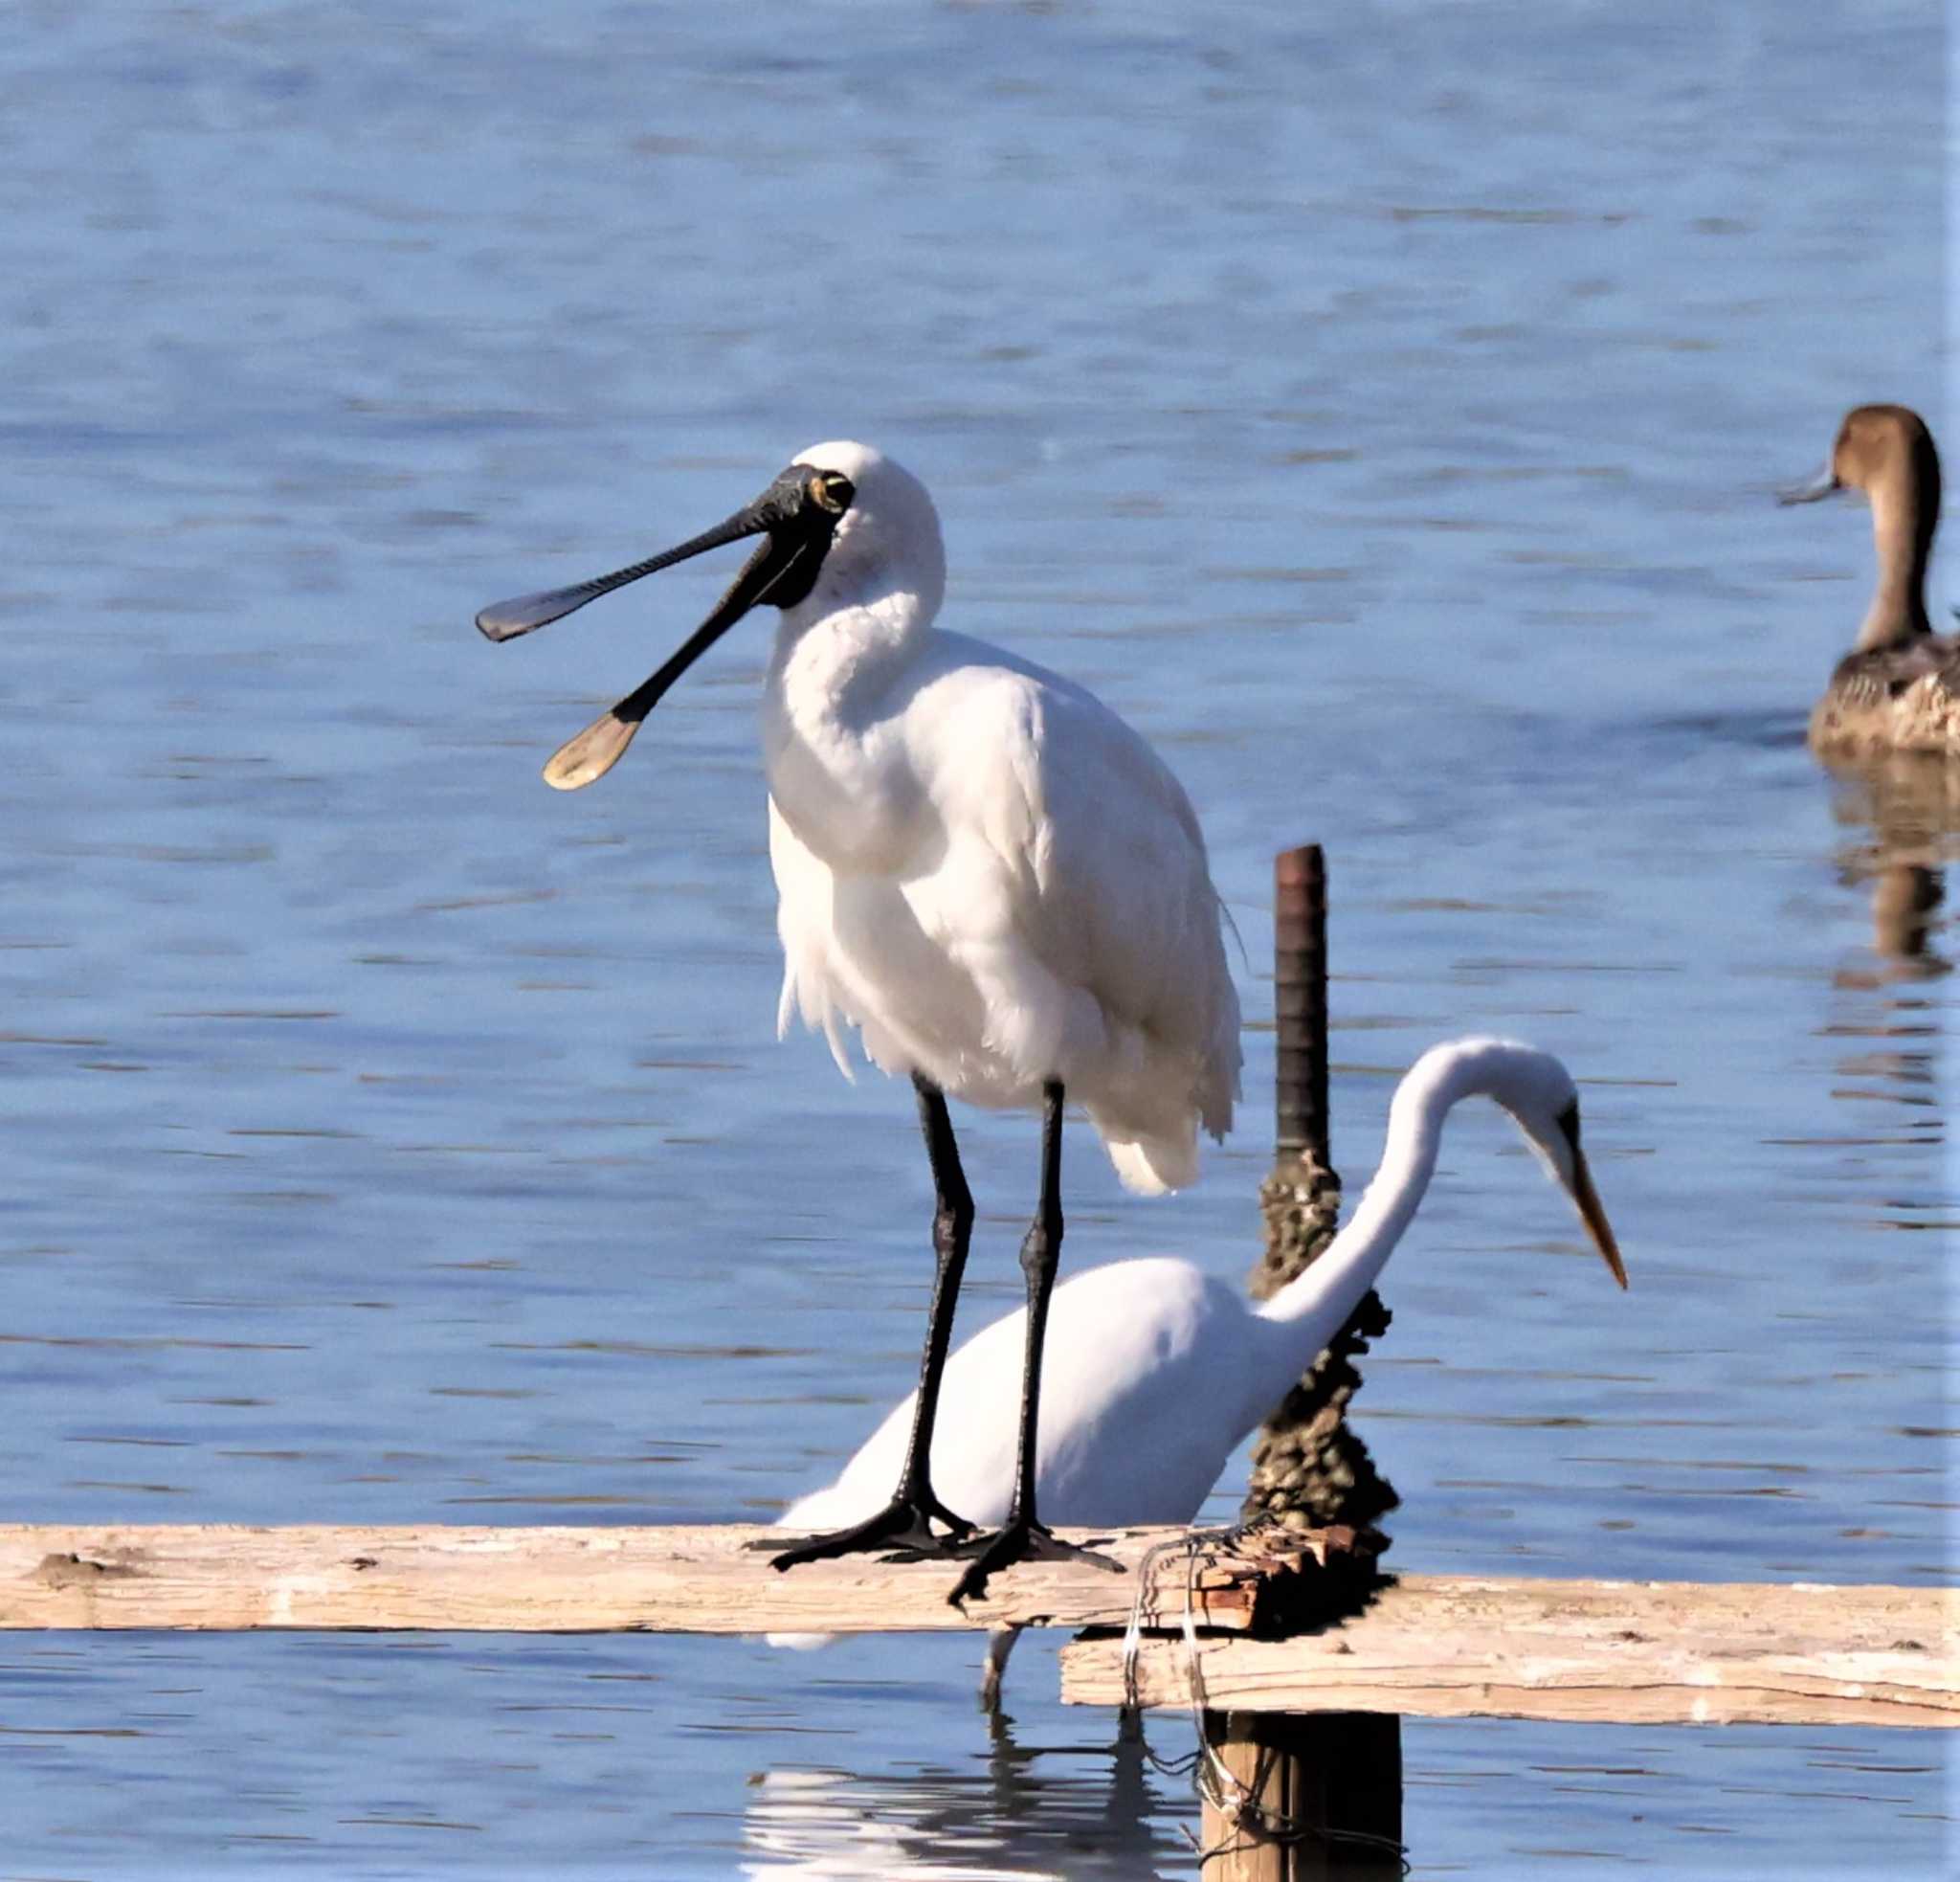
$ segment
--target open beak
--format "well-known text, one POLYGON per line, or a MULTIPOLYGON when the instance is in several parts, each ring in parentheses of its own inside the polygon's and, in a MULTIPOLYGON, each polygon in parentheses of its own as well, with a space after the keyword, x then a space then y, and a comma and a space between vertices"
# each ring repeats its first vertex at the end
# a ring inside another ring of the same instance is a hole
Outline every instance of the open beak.
POLYGON ((544 779, 556 790, 577 790, 605 774, 625 751, 643 720, 680 676, 750 609, 772 598, 787 604, 808 592, 841 512, 812 497, 806 469, 792 465, 758 500, 702 534, 642 562, 581 583, 492 604, 476 616, 476 626, 492 641, 509 640, 561 618, 595 599, 642 577, 728 543, 758 534, 766 536, 707 617, 654 674, 554 754, 544 769, 544 779))
POLYGON ((1828 462, 1822 472, 1805 482, 1783 487, 1776 492, 1778 504, 1789 505, 1816 502, 1839 493, 1843 487, 1828 462))
POLYGON ((1621 1289, 1628 1288, 1628 1279, 1615 1239, 1592 1179, 1584 1154, 1574 1142, 1571 1195, 1587 1231, 1621 1289))

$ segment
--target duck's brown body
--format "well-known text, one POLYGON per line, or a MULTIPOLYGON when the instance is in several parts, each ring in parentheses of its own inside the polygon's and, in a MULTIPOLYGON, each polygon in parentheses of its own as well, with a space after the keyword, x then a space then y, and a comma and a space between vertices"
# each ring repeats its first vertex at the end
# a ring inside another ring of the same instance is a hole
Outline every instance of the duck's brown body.
POLYGON ((1925 579, 1942 501, 1940 464, 1930 433, 1917 414, 1900 405, 1871 405, 1854 409, 1842 421, 1824 475, 1785 500, 1807 503, 1837 492, 1863 491, 1872 505, 1878 581, 1853 650, 1839 663, 1810 719, 1809 743, 1820 756, 1844 759, 1902 751, 1934 751, 1960 758, 1960 639, 1933 635, 1925 602, 1925 579))
POLYGON ((1809 744, 1820 757, 1841 759, 1868 758, 1895 751, 1927 751, 1960 757, 1960 639, 1927 634, 1908 646, 1852 653, 1840 661, 1810 718, 1809 744))

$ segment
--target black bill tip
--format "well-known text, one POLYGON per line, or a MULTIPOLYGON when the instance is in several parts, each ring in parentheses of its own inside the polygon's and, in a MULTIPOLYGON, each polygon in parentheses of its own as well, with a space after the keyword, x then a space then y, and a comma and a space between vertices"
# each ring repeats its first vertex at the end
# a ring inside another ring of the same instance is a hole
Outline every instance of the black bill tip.
POLYGON ((476 626, 484 637, 494 642, 509 640, 563 617, 605 591, 590 583, 515 597, 492 604, 479 611, 475 617, 476 626))

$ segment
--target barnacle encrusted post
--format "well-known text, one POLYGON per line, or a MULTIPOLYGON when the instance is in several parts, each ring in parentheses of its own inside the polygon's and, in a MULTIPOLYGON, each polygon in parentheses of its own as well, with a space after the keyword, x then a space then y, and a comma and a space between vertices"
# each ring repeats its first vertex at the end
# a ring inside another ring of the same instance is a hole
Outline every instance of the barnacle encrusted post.
MULTIPOLYGON (((1266 1250, 1247 1280, 1254 1298, 1269 1297, 1303 1271, 1332 1240, 1338 1221, 1341 1185, 1329 1151, 1325 858, 1318 844, 1282 852, 1275 861, 1277 1159, 1259 1193, 1266 1250)), ((1243 1520, 1273 1519, 1294 1529, 1347 1524, 1365 1530, 1400 1501, 1346 1421, 1347 1406, 1362 1380, 1352 1361, 1389 1326, 1390 1312, 1370 1288, 1340 1333, 1268 1420, 1255 1441, 1250 1487, 1242 1507, 1243 1520)))

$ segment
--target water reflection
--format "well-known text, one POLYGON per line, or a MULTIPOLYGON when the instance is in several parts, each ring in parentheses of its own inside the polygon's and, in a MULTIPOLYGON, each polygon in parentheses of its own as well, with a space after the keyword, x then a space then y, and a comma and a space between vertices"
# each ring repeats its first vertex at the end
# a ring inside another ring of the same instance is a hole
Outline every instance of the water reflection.
MULTIPOLYGON (((1832 764, 1835 820, 1847 832, 1835 856, 1841 881, 1871 885, 1874 951, 1881 958, 1879 981, 1930 978, 1947 973, 1952 964, 1932 947, 1930 939, 1944 897, 1944 868, 1960 851, 1960 768, 1926 754, 1896 753, 1857 765, 1832 764)), ((1860 984, 1854 973, 1839 975, 1839 984, 1860 984)))
POLYGON ((1192 1798, 1151 1770, 1141 1726, 1125 1725, 1109 1743, 1026 1745, 1017 1739, 1012 1715, 996 1713, 990 1717, 987 1748, 971 1770, 935 1763, 905 1773, 853 1774, 839 1770, 789 1766, 754 1776, 743 1830, 751 1854, 741 1872, 768 1877, 974 1878, 1117 1878, 1133 1882, 1187 1871, 1191 1851, 1161 1829, 1165 1823, 1196 1816, 1192 1798))
MULTIPOLYGON (((1843 958, 1833 975, 1833 986, 1851 1000, 1851 1010, 1835 1017, 1828 1031, 1858 1043, 1836 1060, 1833 1099, 1893 1107, 1900 1121, 1847 1140, 1860 1146, 1936 1147, 1946 1135, 1940 1087, 1941 1001, 1929 987, 1949 972, 1952 963, 1934 946, 1945 892, 1944 870, 1960 849, 1960 769, 1925 754, 1889 753, 1853 765, 1832 764, 1834 819, 1843 834, 1833 854, 1839 880, 1849 885, 1868 885, 1871 899, 1871 946, 1843 958)), ((1886 1227, 1918 1229, 1945 1219, 1944 1183, 1935 1164, 1929 1193, 1894 1189, 1878 1205, 1874 1219, 1886 1227)))

